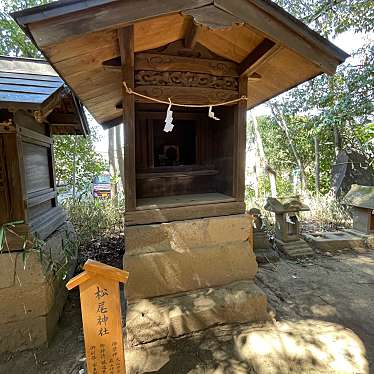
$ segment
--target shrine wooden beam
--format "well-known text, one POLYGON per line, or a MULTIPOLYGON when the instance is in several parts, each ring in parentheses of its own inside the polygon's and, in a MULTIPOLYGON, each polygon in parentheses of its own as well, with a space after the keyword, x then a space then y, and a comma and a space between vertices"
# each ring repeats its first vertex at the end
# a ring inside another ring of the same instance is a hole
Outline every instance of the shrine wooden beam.
POLYGON ((92 32, 117 27, 126 27, 140 20, 158 17, 172 13, 176 13, 195 8, 201 7, 213 3, 213 0, 165 0, 161 1, 143 0, 138 0, 134 1, 113 1, 97 6, 98 1, 92 1, 93 5, 89 6, 87 1, 69 4, 68 12, 72 13, 67 17, 61 17, 57 24, 54 17, 61 16, 61 8, 50 6, 48 12, 43 12, 37 15, 33 14, 28 15, 26 11, 13 14, 21 25, 30 24, 29 28, 38 46, 41 47, 61 42, 68 38, 72 38, 92 32), (44 22, 36 22, 38 19, 44 22))
POLYGON ((187 28, 186 33, 184 39, 184 44, 185 48, 190 49, 192 50, 195 46, 197 41, 198 31, 198 27, 195 23, 192 17, 191 18, 189 22, 189 26, 187 28))
MULTIPOLYGON (((121 117, 114 118, 112 119, 101 123, 101 125, 104 129, 108 129, 116 126, 122 123, 124 119, 123 116, 119 116, 121 117)), ((123 107, 122 101, 120 104, 120 109, 124 108, 123 107)), ((119 104, 118 105, 119 107, 119 104)))
POLYGON ((265 1, 257 0, 238 0, 234 1, 230 0, 214 0, 214 5, 218 8, 242 19, 252 29, 259 31, 277 43, 284 45, 300 55, 311 61, 323 71, 329 74, 334 74, 339 61, 349 57, 346 53, 340 50, 316 33, 309 29, 303 24, 285 12, 282 8, 272 5, 265 1))
POLYGON ((276 43, 266 38, 253 50, 249 53, 239 66, 239 71, 240 75, 244 75, 249 76, 257 69, 263 64, 269 60, 280 48, 276 43))
MULTIPOLYGON (((167 102, 170 97, 174 103, 181 104, 208 104, 212 105, 239 98, 238 91, 210 88, 190 87, 168 86, 137 86, 136 91, 146 96, 159 99, 167 102)), ((135 97, 136 102, 148 103, 152 101, 139 97, 135 97)))
MULTIPOLYGON (((151 53, 137 53, 135 56, 135 70, 158 71, 170 71, 187 72, 204 73, 219 76, 239 77, 238 66, 235 62, 219 60, 206 59, 191 57, 166 55, 151 53)), ((104 69, 108 70, 121 72, 122 67, 121 66, 120 59, 116 58, 102 62, 104 69)))
MULTIPOLYGON (((136 196, 135 153, 135 101, 134 96, 127 93, 124 87, 122 87, 123 103, 124 142, 124 160, 125 182, 126 211, 133 211, 136 207, 136 196)), ((132 25, 118 30, 118 38, 122 69, 122 80, 127 82, 128 87, 134 89, 134 67, 135 63, 134 58, 134 29, 132 25)))
POLYGON ((72 125, 77 125, 80 123, 77 121, 77 117, 75 114, 71 113, 62 113, 52 112, 47 118, 48 122, 49 122, 55 125, 57 124, 72 125))

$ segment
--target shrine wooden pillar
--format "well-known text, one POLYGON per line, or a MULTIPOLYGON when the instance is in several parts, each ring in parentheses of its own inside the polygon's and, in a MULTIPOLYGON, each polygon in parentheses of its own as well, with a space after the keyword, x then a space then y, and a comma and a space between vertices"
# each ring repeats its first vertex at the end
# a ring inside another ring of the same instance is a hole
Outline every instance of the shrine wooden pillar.
MULTIPOLYGON (((247 100, 242 100, 238 102, 235 112, 234 137, 234 142, 233 173, 233 195, 237 201, 244 201, 245 193, 245 178, 246 138, 247 104, 247 100)), ((239 79, 239 97, 243 96, 247 96, 248 84, 248 79, 247 75, 242 75, 239 79)))
MULTIPOLYGON (((124 185, 125 191, 125 207, 126 211, 133 211, 136 207, 136 185, 135 162, 135 101, 134 96, 127 93, 124 87, 122 87, 123 97, 123 110, 124 132, 124 175, 125 181, 124 185)), ((118 30, 118 38, 122 70, 122 80, 125 81, 129 88, 134 89, 134 29, 132 25, 118 30)))

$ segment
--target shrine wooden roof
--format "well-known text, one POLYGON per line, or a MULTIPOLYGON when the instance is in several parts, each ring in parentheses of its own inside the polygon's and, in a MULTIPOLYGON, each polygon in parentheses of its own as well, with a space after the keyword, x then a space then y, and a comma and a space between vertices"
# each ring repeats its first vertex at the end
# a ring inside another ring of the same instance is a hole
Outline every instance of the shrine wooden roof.
POLYGON ((51 67, 47 61, 36 60, 32 59, 17 59, 9 57, 0 57, 0 101, 2 106, 7 103, 11 105, 18 104, 26 104, 27 107, 38 107, 51 97, 54 94, 63 88, 64 82, 51 67))
POLYGON ((20 58, 4 56, 0 56, 0 107, 11 110, 24 109, 42 113, 46 107, 46 116, 42 119, 51 123, 53 132, 60 134, 87 134, 89 130, 82 106, 48 62, 40 59, 20 58), (53 122, 62 115, 64 116, 64 120, 57 120, 58 124, 53 122), (70 119, 66 122, 67 115, 70 119))
POLYGON ((365 186, 361 185, 353 184, 350 190, 343 199, 347 205, 368 209, 374 210, 374 186, 365 186))
POLYGON ((299 196, 291 196, 287 197, 280 197, 276 198, 272 197, 268 197, 264 208, 269 211, 280 214, 284 213, 293 212, 304 211, 308 211, 311 209, 303 203, 302 203, 299 196))
POLYGON ((210 51, 220 58, 235 63, 239 75, 245 71, 257 78, 249 81, 248 96, 248 107, 251 108, 283 92, 322 73, 334 74, 337 66, 349 56, 269 0, 128 0, 124 1, 104 0, 64 0, 12 14, 16 21, 33 40, 55 69, 98 121, 102 124, 119 117, 122 111, 118 104, 121 100, 122 84, 118 70, 108 68, 104 62, 120 57, 117 29, 134 24, 134 49, 136 53, 153 50, 181 40, 188 44, 192 41, 210 51))

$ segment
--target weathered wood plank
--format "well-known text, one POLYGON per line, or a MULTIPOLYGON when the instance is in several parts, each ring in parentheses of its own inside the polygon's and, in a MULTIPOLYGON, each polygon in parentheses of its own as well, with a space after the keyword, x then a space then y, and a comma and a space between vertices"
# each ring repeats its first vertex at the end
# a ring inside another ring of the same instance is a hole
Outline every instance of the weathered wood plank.
POLYGON ((57 76, 44 75, 38 74, 36 79, 36 75, 23 73, 11 72, 5 72, 1 71, 0 74, 0 78, 17 79, 27 80, 31 80, 35 82, 38 82, 43 81, 43 84, 49 84, 61 85, 62 83, 61 78, 57 76))
POLYGON ((256 81, 252 79, 249 83, 248 102, 248 107, 251 108, 295 86, 300 83, 312 78, 322 73, 318 67, 313 64, 310 64, 305 58, 286 48, 280 48, 276 55, 276 58, 269 58, 266 63, 261 65, 256 68, 256 73, 260 74, 262 78, 256 81), (291 65, 293 69, 289 69, 291 65))
POLYGON ((3 144, 3 150, 2 155, 4 158, 4 166, 5 168, 4 173, 6 173, 3 183, 5 183, 8 191, 9 205, 8 218, 9 216, 10 221, 25 220, 26 218, 24 206, 24 186, 21 173, 22 169, 21 165, 22 157, 22 152, 20 155, 17 142, 18 142, 17 134, 13 133, 13 134, 2 134, 3 144))
POLYGON ((249 27, 253 28, 261 32, 273 41, 284 45, 305 57, 321 68, 322 71, 330 74, 334 73, 339 62, 337 57, 331 55, 331 47, 327 49, 311 35, 310 31, 301 33, 301 29, 292 29, 293 24, 288 19, 288 24, 279 14, 272 12, 269 13, 269 9, 260 8, 258 0, 255 5, 253 0, 249 1, 245 0, 238 0, 234 2, 230 0, 215 0, 215 5, 219 8, 231 14, 239 17, 247 23, 249 27))
POLYGON ((199 7, 213 3, 213 0, 164 0, 161 2, 156 2, 152 0, 138 0, 136 3, 129 1, 112 2, 112 3, 90 9, 84 10, 64 16, 30 24, 29 27, 36 42, 41 47, 60 42, 70 38, 96 31, 112 28, 124 27, 138 21, 144 20, 148 18, 157 17, 199 7))
POLYGON ((265 38, 255 49, 248 54, 248 55, 242 62, 239 66, 240 75, 249 75, 261 64, 265 63, 268 59, 274 55, 274 53, 280 48, 274 42, 270 40, 265 38))
POLYGON ((12 82, 12 84, 7 84, 0 83, 0 90, 1 92, 6 91, 4 92, 12 93, 13 92, 22 94, 23 93, 38 94, 42 94, 51 95, 58 88, 52 87, 33 86, 31 85, 13 84, 15 82, 12 82))
POLYGON ((34 79, 33 81, 32 79, 14 78, 2 77, 2 75, 0 72, 0 84, 12 85, 31 86, 44 87, 57 88, 59 87, 63 84, 60 80, 60 82, 55 81, 39 80, 41 81, 34 79))
POLYGON ((248 27, 240 25, 234 25, 230 28, 226 29, 220 29, 212 30, 205 28, 200 32, 198 33, 197 42, 204 46, 215 54, 235 62, 240 63, 248 54, 252 50, 264 39, 263 35, 248 28, 248 27))
POLYGON ((27 204, 27 208, 30 208, 45 202, 49 200, 51 200, 55 198, 57 194, 55 191, 53 191, 46 194, 41 195, 31 198, 28 199, 27 204))
MULTIPOLYGON (((187 104, 211 104, 211 105, 236 99, 239 97, 238 92, 227 90, 206 88, 186 87, 149 86, 136 86, 136 91, 144 95, 166 101, 170 98, 174 103, 187 104)), ((136 102, 148 102, 150 101, 142 98, 136 97, 136 102)))
POLYGON ((35 131, 23 127, 19 127, 18 130, 18 131, 22 136, 47 144, 44 144, 45 147, 49 147, 53 142, 53 140, 52 138, 35 131))
MULTIPOLYGON (((136 196, 135 155, 135 101, 133 95, 129 95, 122 86, 123 100, 123 111, 124 133, 124 160, 125 182, 125 205, 127 211, 135 210, 136 206, 136 196)), ((129 27, 118 29, 118 39, 121 57, 122 67, 122 72, 123 80, 127 82, 128 87, 134 89, 134 30, 133 26, 127 26, 129 27)))
POLYGON ((200 8, 188 10, 181 13, 185 15, 191 16, 196 24, 206 27, 213 30, 218 29, 226 29, 231 27, 235 24, 243 24, 243 21, 236 17, 228 13, 221 10, 213 5, 209 5, 200 8))
POLYGON ((245 206, 244 202, 230 202, 226 203, 222 203, 180 207, 160 209, 156 209, 137 211, 125 212, 125 225, 129 226, 136 225, 156 223, 161 223, 182 220, 220 216, 238 214, 243 214, 245 211, 245 206))
POLYGON ((49 169, 49 165, 48 148, 38 145, 27 143, 23 141, 22 144, 24 161, 26 190, 28 194, 29 193, 51 187, 51 178, 49 169))
POLYGON ((294 32, 302 35, 305 39, 319 47, 323 51, 330 54, 334 54, 336 59, 341 59, 343 62, 349 55, 329 41, 313 30, 279 6, 275 2, 271 2, 260 0, 251 0, 255 5, 275 18, 283 22, 293 29, 294 32))
POLYGON ((193 17, 191 17, 188 23, 188 24, 184 37, 184 44, 185 48, 190 49, 192 50, 195 46, 197 41, 198 27, 195 23, 193 17))
POLYGON ((232 62, 228 61, 204 59, 190 57, 174 56, 151 53, 138 53, 135 57, 135 70, 166 71, 176 71, 187 72, 204 73, 219 76, 239 77, 238 69, 238 65, 232 62))
POLYGON ((48 94, 42 94, 26 93, 6 92, 2 91, 1 93, 0 91, 0 102, 26 103, 36 104, 38 105, 44 102, 50 95, 48 94))

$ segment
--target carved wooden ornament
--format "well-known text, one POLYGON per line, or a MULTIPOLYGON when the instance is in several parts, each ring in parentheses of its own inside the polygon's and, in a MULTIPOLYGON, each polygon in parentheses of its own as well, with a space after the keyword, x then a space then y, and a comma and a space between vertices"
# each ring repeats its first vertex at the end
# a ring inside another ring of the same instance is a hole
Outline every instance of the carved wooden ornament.
POLYGON ((128 276, 128 272, 89 259, 84 266, 85 271, 69 281, 66 286, 70 290, 79 285, 81 302, 81 309, 85 344, 86 358, 88 374, 123 374, 126 372, 125 365, 120 298, 119 282, 126 283, 128 276))

